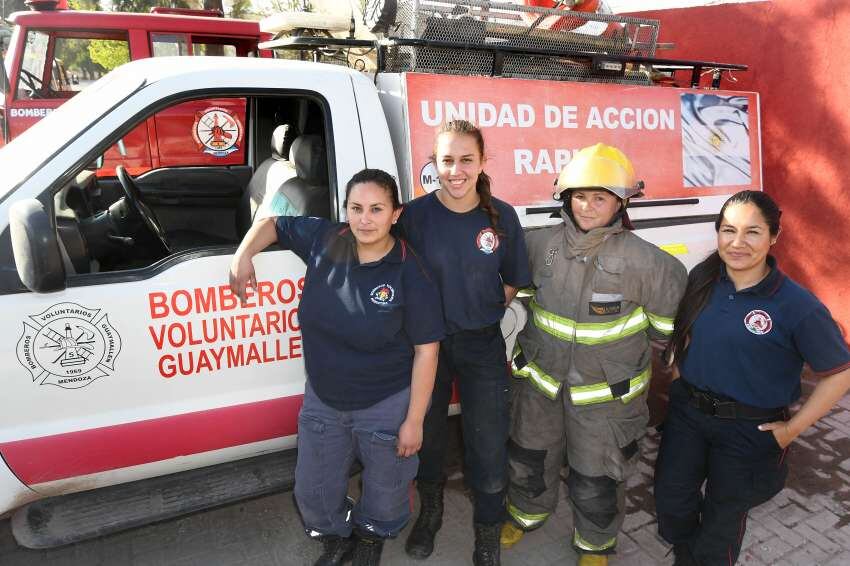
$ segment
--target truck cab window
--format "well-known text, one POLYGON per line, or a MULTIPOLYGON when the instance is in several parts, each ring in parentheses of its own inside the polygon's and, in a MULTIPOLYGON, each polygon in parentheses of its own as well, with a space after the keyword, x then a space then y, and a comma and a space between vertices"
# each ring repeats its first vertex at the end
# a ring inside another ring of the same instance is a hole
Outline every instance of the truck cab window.
POLYGON ((205 43, 200 43, 193 40, 192 49, 192 54, 195 56, 221 56, 234 57, 238 56, 236 46, 229 44, 205 43))
MULTIPOLYGON (((204 158, 204 162, 189 167, 178 159, 149 171, 139 171, 128 156, 113 161, 113 173, 83 169, 53 195, 56 224, 68 274, 104 273, 146 268, 166 257, 186 252, 221 253, 220 249, 236 246, 255 220, 270 215, 303 215, 331 217, 333 191, 328 182, 329 165, 324 115, 319 104, 302 96, 284 97, 225 97, 177 102, 153 115, 155 120, 165 119, 169 128, 157 127, 158 134, 174 133, 169 143, 180 143, 204 158), (253 155, 254 162, 227 162, 237 149, 245 156, 253 155), (256 147, 251 150, 246 146, 256 138, 256 147)), ((187 153, 183 160, 194 159, 187 153)))
POLYGON ((180 34, 169 34, 151 33, 152 53, 153 57, 174 56, 184 56, 189 54, 188 47, 188 39, 186 35, 180 34))
POLYGON ((69 98, 99 78, 105 73, 130 60, 129 47, 126 34, 105 34, 101 32, 74 31, 48 34, 40 31, 30 31, 27 35, 26 49, 21 67, 17 95, 17 99, 44 99, 69 98))

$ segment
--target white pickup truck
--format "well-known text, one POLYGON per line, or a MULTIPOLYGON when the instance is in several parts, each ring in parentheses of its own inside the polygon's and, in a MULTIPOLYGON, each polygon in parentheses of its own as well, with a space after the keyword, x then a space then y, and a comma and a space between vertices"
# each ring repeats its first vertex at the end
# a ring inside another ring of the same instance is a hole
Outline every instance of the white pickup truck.
MULTIPOLYGON (((0 514, 14 510, 12 528, 21 545, 41 547, 70 542, 287 485, 304 382, 303 353, 297 313, 305 266, 294 254, 271 247, 256 258, 259 290, 242 305, 228 290, 225 276, 236 245, 255 217, 279 210, 341 219, 345 181, 364 167, 384 169, 399 179, 405 201, 434 188, 429 157, 434 124, 462 114, 484 125, 495 194, 512 203, 526 226, 552 222, 551 182, 574 151, 592 138, 624 147, 647 182, 648 205, 630 211, 641 234, 691 264, 711 248, 713 216, 727 193, 760 186, 757 95, 689 88, 384 72, 373 78, 341 66, 308 62, 241 58, 163 58, 134 61, 107 75, 0 150, 0 306, 7 329, 2 333, 3 399, 0 416, 0 514), (214 155, 239 145, 246 150, 244 165, 158 167, 135 179, 122 170, 106 179, 95 174, 100 156, 150 116, 184 102, 196 100, 243 100, 245 121, 215 103, 198 113, 193 128, 194 150, 214 155), (729 148, 726 171, 694 170, 691 153, 714 149, 729 148), (728 128, 729 114, 716 114, 718 129, 703 131, 687 117, 707 115, 705 109, 732 108, 737 130, 728 128), (215 470, 232 474, 225 483, 215 470)), ((513 306, 502 328, 510 335, 524 322, 522 307, 513 306)))

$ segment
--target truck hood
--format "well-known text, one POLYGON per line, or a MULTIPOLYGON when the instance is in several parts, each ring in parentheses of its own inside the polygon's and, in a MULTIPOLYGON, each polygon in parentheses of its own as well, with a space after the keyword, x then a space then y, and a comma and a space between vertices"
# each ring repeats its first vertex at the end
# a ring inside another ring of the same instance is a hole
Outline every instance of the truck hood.
POLYGON ((44 118, 0 150, 0 202, 4 201, 8 195, 64 147, 89 128, 111 109, 145 86, 145 79, 132 76, 120 68, 100 79, 44 118))

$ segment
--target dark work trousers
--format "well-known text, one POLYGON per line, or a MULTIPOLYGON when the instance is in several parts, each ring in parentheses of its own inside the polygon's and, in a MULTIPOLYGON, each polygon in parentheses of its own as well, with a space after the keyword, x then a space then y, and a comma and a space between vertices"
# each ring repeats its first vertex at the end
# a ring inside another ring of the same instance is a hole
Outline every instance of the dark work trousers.
POLYGON ((306 532, 313 538, 328 535, 349 536, 353 525, 382 538, 395 537, 410 517, 410 486, 417 469, 416 455, 406 458, 397 456, 398 431, 407 414, 410 396, 410 387, 398 392, 365 409, 349 411, 340 411, 324 404, 307 381, 304 400, 299 417, 298 450, 294 494, 306 532), (353 507, 347 497, 349 473, 355 457, 363 464, 361 497, 353 507))
POLYGON ((462 413, 462 420, 465 455, 465 481, 474 494, 474 523, 490 524, 501 522, 504 518, 503 497, 507 482, 507 446, 509 423, 510 386, 504 339, 498 324, 483 329, 462 331, 448 336, 440 344, 439 361, 431 405, 425 419, 423 445, 419 453, 420 461, 417 480, 439 482, 444 480, 444 464, 447 445, 447 415, 452 392, 453 377, 457 377, 462 413))
POLYGON ((783 488, 787 474, 786 451, 780 448, 772 432, 758 430, 758 425, 769 420, 726 419, 708 415, 688 404, 689 394, 681 380, 674 380, 670 388, 670 400, 655 470, 655 500, 660 535, 671 544, 686 544, 700 566, 732 566, 737 560, 745 530, 748 511, 772 498, 783 488))

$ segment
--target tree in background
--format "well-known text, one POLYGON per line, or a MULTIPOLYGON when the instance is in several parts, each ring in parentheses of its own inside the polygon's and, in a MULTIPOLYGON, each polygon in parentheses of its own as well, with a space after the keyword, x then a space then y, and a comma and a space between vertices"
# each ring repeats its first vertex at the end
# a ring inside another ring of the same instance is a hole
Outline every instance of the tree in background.
POLYGON ((124 12, 148 13, 151 8, 158 6, 180 8, 199 8, 201 3, 197 0, 113 0, 112 7, 113 11, 124 12))
POLYGON ((100 0, 68 0, 68 5, 69 9, 74 10, 97 11, 102 11, 102 8, 100 4, 100 0))
POLYGON ((232 18, 243 19, 249 19, 252 15, 252 4, 251 0, 233 0, 230 7, 230 11, 227 15, 232 18))
POLYGON ((88 51, 92 62, 102 67, 104 72, 109 72, 118 66, 129 62, 130 58, 129 49, 127 43, 122 41, 106 40, 91 40, 88 47, 88 51))
POLYGON ((3 9, 2 12, 2 18, 7 18, 7 16, 14 12, 19 11, 28 11, 28 8, 25 4, 25 0, 5 0, 2 4, 3 9))

